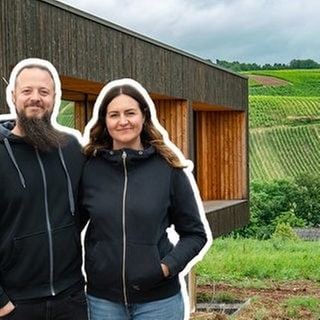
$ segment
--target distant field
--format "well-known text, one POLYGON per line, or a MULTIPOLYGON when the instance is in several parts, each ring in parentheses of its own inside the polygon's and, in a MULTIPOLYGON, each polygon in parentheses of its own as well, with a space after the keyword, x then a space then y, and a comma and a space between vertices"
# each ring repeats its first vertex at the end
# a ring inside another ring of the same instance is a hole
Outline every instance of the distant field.
POLYGON ((288 96, 298 96, 307 97, 316 96, 320 97, 320 69, 312 69, 310 70, 260 70, 256 71, 244 72, 242 74, 249 76, 249 80, 251 75, 256 76, 266 76, 280 80, 285 81, 284 85, 273 85, 275 86, 264 85, 255 78, 251 78, 249 81, 250 86, 249 91, 250 95, 265 95, 288 96))
POLYGON ((268 180, 293 177, 302 172, 311 172, 320 175, 320 70, 266 70, 243 73, 249 76, 249 93, 249 145, 250 179, 268 180))
POLYGON ((62 125, 67 127, 74 128, 75 125, 74 120, 74 103, 73 103, 69 101, 62 100, 61 103, 58 116, 57 118, 57 122, 62 125))

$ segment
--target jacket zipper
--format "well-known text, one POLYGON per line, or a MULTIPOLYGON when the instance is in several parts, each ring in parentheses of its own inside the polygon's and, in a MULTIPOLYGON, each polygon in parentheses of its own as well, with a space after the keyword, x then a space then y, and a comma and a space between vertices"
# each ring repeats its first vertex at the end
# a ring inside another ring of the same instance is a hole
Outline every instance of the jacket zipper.
POLYGON ((122 152, 122 157, 124 173, 124 185, 123 189, 122 208, 122 226, 123 238, 123 242, 122 271, 123 292, 125 306, 129 305, 128 304, 127 292, 126 281, 126 229, 126 201, 127 185, 128 181, 127 170, 126 161, 127 155, 125 151, 122 152))
POLYGON ((52 238, 51 225, 49 215, 48 203, 47 184, 45 172, 42 160, 37 149, 35 149, 41 172, 43 181, 44 193, 44 200, 45 208, 46 222, 48 235, 49 249, 49 256, 50 262, 49 260, 50 268, 50 287, 51 295, 54 296, 55 292, 53 284, 53 251, 52 238))

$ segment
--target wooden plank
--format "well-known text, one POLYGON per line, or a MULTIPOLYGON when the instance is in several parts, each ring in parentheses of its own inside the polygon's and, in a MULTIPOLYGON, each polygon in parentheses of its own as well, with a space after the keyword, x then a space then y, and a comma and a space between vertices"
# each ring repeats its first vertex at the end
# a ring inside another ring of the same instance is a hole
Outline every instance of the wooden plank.
POLYGON ((182 152, 187 158, 189 155, 188 145, 189 133, 187 121, 187 105, 186 101, 176 100, 154 100, 157 112, 158 119, 160 123, 167 131, 170 139, 182 152))
POLYGON ((85 80, 61 75, 60 77, 61 83, 61 87, 66 91, 81 93, 88 95, 92 95, 97 96, 105 84, 103 83, 92 81, 85 80))
POLYGON ((198 111, 196 118, 196 127, 197 137, 196 141, 197 159, 197 179, 201 195, 204 200, 217 200, 240 199, 247 198, 247 171, 243 165, 247 160, 247 145, 243 131, 245 131, 244 120, 245 114, 237 111, 219 112, 198 111))
POLYGON ((249 202, 247 198, 243 200, 220 200, 204 201, 203 203, 206 214, 206 217, 209 223, 211 230, 213 238, 216 238, 228 233, 238 228, 244 227, 249 221, 249 202))

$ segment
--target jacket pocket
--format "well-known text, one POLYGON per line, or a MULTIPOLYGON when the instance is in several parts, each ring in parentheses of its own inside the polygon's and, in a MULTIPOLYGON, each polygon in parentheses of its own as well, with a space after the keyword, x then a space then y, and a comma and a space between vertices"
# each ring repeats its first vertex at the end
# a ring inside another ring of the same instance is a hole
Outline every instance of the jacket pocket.
POLYGON ((4 286, 19 288, 38 284, 48 280, 49 268, 49 256, 48 237, 46 233, 42 232, 43 233, 36 233, 14 238, 12 252, 8 262, 3 270, 3 282, 4 286))
POLYGON ((118 243, 115 243, 107 241, 96 241, 98 242, 90 243, 86 244, 85 252, 86 256, 85 261, 85 269, 88 281, 92 287, 102 289, 109 288, 109 290, 114 288, 115 289, 121 287, 121 257, 122 257, 120 249, 122 244, 118 243))
POLYGON ((165 278, 164 277, 161 266, 161 262, 159 252, 157 246, 153 245, 128 245, 127 252, 126 268, 127 272, 127 280, 129 287, 130 287, 136 290, 147 290, 153 288, 162 284, 165 278))

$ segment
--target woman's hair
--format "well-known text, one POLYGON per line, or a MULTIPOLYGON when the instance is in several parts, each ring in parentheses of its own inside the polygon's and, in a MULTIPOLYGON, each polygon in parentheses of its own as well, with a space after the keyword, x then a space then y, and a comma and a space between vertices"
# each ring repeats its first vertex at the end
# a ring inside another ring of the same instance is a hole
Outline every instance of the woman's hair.
POLYGON ((129 85, 122 85, 120 86, 116 86, 110 89, 100 105, 98 112, 98 118, 90 130, 89 142, 83 149, 84 154, 88 156, 94 156, 99 149, 111 149, 113 145, 113 140, 106 127, 105 121, 108 105, 113 99, 122 94, 128 95, 137 101, 145 120, 142 131, 140 135, 141 141, 143 145, 152 145, 156 150, 172 167, 178 168, 182 168, 186 167, 182 163, 177 155, 165 142, 163 136, 153 123, 151 119, 151 115, 149 107, 142 94, 135 88, 129 85))

